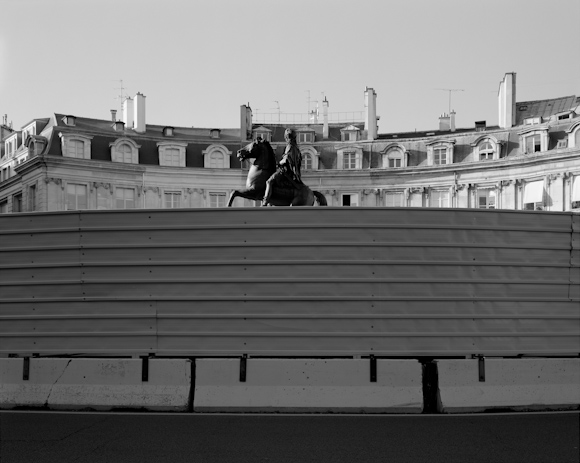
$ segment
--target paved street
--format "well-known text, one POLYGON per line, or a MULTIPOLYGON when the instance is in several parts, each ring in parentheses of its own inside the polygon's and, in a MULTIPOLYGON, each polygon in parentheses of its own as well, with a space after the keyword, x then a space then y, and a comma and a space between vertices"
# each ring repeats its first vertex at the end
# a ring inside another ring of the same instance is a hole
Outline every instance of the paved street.
POLYGON ((1 412, 1 463, 40 462, 140 462, 369 462, 400 462, 521 463, 579 462, 580 414, 576 412, 448 416, 422 415, 413 416, 273 415, 224 415, 80 413, 34 412, 1 412))

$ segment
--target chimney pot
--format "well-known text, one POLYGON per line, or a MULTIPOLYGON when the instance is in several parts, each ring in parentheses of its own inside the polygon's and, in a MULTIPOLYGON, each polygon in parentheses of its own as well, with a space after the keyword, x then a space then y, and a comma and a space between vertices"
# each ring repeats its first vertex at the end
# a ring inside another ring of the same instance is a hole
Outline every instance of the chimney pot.
POLYGON ((113 109, 111 109, 111 114, 112 122, 115 122, 116 120, 116 116, 117 110, 113 109))

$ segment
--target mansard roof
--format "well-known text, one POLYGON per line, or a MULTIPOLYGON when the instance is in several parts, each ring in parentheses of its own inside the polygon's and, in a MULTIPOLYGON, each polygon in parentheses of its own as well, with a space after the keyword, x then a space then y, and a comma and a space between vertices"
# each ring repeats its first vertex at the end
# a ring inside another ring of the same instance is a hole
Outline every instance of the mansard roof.
POLYGON ((525 119, 532 117, 541 117, 545 119, 553 115, 571 110, 580 104, 580 98, 574 95, 559 98, 522 102, 516 102, 516 125, 521 125, 525 119))

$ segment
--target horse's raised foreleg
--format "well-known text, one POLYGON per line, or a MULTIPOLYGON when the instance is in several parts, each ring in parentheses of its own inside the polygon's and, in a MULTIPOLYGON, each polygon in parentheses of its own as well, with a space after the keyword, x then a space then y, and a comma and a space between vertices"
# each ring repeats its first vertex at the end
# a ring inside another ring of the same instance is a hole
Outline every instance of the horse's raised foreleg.
POLYGON ((234 190, 231 194, 228 203, 227 207, 231 207, 235 198, 240 197, 256 201, 261 201, 263 197, 263 190, 259 191, 255 189, 248 189, 244 190, 234 190))

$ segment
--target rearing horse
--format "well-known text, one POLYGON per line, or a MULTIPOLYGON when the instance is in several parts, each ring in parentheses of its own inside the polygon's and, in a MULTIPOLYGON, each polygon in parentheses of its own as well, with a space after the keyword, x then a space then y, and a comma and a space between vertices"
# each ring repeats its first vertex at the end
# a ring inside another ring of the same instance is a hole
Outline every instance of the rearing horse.
MULTIPOLYGON (((266 182, 276 169, 276 161, 273 149, 268 141, 257 139, 252 142, 237 152, 237 157, 242 161, 250 158, 254 160, 248 173, 246 184, 246 188, 242 190, 234 190, 229 198, 228 207, 231 207, 235 198, 239 196, 250 200, 261 201, 264 197, 266 186, 266 182)), ((322 207, 327 205, 326 199, 322 193, 312 190, 305 185, 300 185, 300 188, 284 188, 274 187, 270 200, 270 204, 276 206, 314 206, 315 199, 322 207)))

